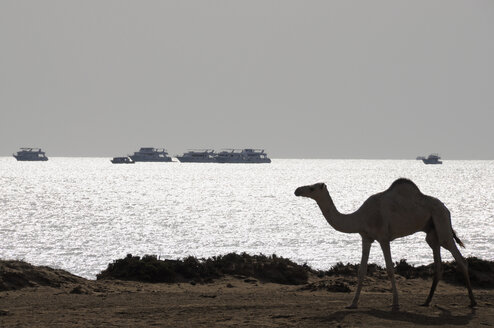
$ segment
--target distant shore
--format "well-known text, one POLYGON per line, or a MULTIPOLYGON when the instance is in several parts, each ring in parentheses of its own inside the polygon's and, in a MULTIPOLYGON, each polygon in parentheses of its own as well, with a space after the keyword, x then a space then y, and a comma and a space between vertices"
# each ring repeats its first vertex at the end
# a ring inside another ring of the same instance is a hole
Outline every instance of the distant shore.
MULTIPOLYGON (((406 327, 421 325, 471 326, 494 325, 494 292, 492 288, 474 288, 479 305, 474 309, 468 308, 468 299, 465 287, 458 283, 441 281, 431 307, 418 306, 426 297, 432 281, 424 274, 423 279, 417 276, 418 271, 406 270, 396 276, 400 298, 400 312, 391 312, 391 300, 390 285, 385 271, 377 266, 371 266, 370 274, 365 283, 359 310, 344 309, 351 301, 356 283, 355 265, 338 265, 327 271, 317 271, 305 266, 299 266, 279 257, 257 257, 244 254, 218 256, 215 261, 208 263, 209 271, 197 264, 202 262, 192 258, 187 261, 162 264, 168 268, 173 264, 178 271, 174 276, 181 282, 161 283, 121 280, 108 276, 95 280, 87 280, 64 271, 41 266, 37 267, 21 261, 0 261, 0 327, 85 327, 89 326, 178 327, 300 327, 355 326, 378 327, 399 325, 406 327), (221 275, 220 270, 235 270, 240 267, 253 275, 237 273, 221 275), (285 279, 291 274, 296 275, 300 280, 290 278, 279 283, 268 282, 272 279, 285 279), (194 279, 184 278, 184 274, 196 275, 194 279), (193 265, 200 275, 189 270, 193 265), (218 276, 213 279, 206 276, 212 273, 218 276), (205 279, 200 280, 201 273, 205 279)), ((115 261, 107 267, 106 274, 115 269, 115 264, 120 261, 119 269, 128 269, 144 274, 144 279, 151 279, 148 270, 159 262, 153 263, 153 257, 147 258, 146 271, 139 264, 143 259, 130 256, 126 258, 115 261)), ((492 262, 482 261, 485 270, 491 270, 492 262)), ((402 261, 397 266, 406 267, 402 261)))

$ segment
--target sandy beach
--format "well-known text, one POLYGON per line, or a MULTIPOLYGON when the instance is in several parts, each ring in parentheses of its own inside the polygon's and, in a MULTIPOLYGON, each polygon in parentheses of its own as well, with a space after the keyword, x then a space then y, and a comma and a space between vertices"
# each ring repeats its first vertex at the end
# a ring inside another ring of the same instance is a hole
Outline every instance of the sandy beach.
POLYGON ((45 267, 35 267, 35 271, 25 275, 19 273, 3 274, 3 288, 8 280, 18 285, 27 284, 32 286, 0 291, 0 327, 232 327, 364 327, 466 326, 473 327, 494 326, 494 292, 490 289, 474 289, 479 306, 473 309, 468 307, 469 301, 465 287, 441 282, 430 307, 419 306, 427 296, 431 281, 427 279, 408 279, 396 274, 400 297, 400 309, 397 313, 391 310, 391 299, 390 286, 384 271, 366 279, 359 308, 350 310, 345 308, 351 301, 357 278, 353 276, 320 277, 311 274, 307 285, 286 285, 262 282, 254 278, 242 276, 227 276, 206 284, 194 283, 148 283, 114 280, 87 280, 60 270, 55 270, 45 267), (349 286, 351 291, 329 291, 339 289, 334 286, 349 286), (37 282, 33 282, 40 271, 37 282))

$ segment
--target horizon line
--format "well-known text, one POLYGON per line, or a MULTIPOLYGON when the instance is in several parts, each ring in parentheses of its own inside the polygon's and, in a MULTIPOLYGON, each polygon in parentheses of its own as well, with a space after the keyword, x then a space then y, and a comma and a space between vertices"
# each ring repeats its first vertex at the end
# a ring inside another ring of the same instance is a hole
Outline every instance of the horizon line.
MULTIPOLYGON (((273 160, 335 160, 402 160, 421 161, 415 158, 357 158, 359 157, 351 158, 347 157, 341 158, 333 158, 311 157, 269 157, 273 160)), ((116 157, 117 156, 110 156, 74 155, 51 155, 47 158, 94 158, 98 158, 104 159, 116 157)), ((494 161, 494 159, 486 159, 470 158, 466 159, 462 158, 456 158, 446 159, 442 158, 442 160, 451 161, 494 161)), ((13 158, 12 154, 8 155, 0 155, 0 158, 4 157, 9 159, 9 157, 13 158)), ((176 155, 172 155, 171 158, 177 158, 176 155)), ((125 157, 130 155, 123 155, 119 157, 125 157)))

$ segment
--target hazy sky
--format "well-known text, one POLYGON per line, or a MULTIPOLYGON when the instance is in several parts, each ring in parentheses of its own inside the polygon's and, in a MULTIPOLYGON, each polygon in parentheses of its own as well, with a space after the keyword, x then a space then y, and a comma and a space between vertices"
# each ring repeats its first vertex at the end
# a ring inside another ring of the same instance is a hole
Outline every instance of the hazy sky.
POLYGON ((49 156, 115 156, 131 153, 141 146, 167 147, 172 155, 190 148, 231 148, 254 147, 265 148, 272 158, 409 158, 437 151, 446 159, 494 159, 494 1, 366 1, 272 1, 266 0, 226 1, 133 1, 1 0, 0 8, 0 155, 8 155, 22 146, 41 146, 49 156))

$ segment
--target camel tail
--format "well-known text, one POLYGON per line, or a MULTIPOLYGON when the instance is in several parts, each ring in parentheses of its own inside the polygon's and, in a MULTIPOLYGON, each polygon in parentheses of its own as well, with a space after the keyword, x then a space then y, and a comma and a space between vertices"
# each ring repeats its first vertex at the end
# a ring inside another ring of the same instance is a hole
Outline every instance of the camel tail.
POLYGON ((458 245, 462 247, 463 248, 465 248, 465 246, 462 241, 458 238, 455 231, 453 230, 452 229, 453 233, 453 236, 458 245))

